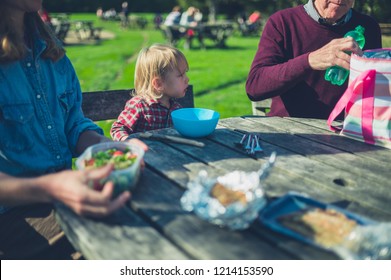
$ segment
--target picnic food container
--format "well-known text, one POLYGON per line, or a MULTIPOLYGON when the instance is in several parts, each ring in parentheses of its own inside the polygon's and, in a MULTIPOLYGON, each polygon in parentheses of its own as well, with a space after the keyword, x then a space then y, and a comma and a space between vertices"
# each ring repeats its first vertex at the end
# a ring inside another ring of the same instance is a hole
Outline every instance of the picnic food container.
POLYGON ((216 178, 210 178, 205 170, 202 170, 194 180, 188 183, 188 189, 182 197, 181 202, 182 207, 188 211, 194 211, 195 214, 202 219, 220 226, 225 226, 234 230, 240 230, 248 228, 250 224, 258 215, 259 210, 266 205, 266 200, 263 189, 259 182, 259 178, 257 172, 249 173, 239 171, 235 171, 216 178))
MULTIPOLYGON (((332 211, 345 217, 341 223, 336 223, 338 216, 330 213, 330 220, 333 220, 333 225, 329 228, 333 230, 334 225, 346 224, 349 221, 353 221, 358 225, 366 225, 371 223, 370 220, 338 207, 320 202, 305 195, 293 192, 290 192, 285 195, 269 203, 260 213, 260 221, 266 226, 276 231, 290 236, 299 240, 321 248, 330 248, 335 245, 336 242, 320 242, 317 240, 315 235, 316 231, 303 231, 307 227, 302 217, 310 212, 309 211, 319 210, 324 211, 332 211)), ((320 221, 322 219, 324 220, 323 225, 328 221, 327 215, 324 215, 319 212, 316 220, 320 221)), ((339 226, 334 229, 338 235, 339 226)))
POLYGON ((258 216, 259 211, 266 205, 267 201, 262 183, 267 177, 275 161, 276 156, 274 152, 268 162, 258 171, 253 172, 233 171, 216 178, 209 176, 205 170, 200 171, 198 175, 188 183, 188 189, 181 198, 181 207, 187 211, 192 211, 200 218, 214 224, 221 226, 225 226, 233 230, 242 230, 248 228, 250 225, 258 216))
POLYGON ((204 137, 210 135, 215 129, 220 118, 220 114, 214 110, 201 108, 182 108, 171 112, 171 115, 174 127, 180 134, 186 137, 197 138, 204 137))
POLYGON ((275 231, 286 235, 319 248, 332 251, 343 259, 391 259, 391 223, 382 223, 366 218, 334 205, 321 202, 307 196, 307 195, 294 192, 290 192, 270 203, 260 211, 259 219, 261 223, 275 231), (345 230, 349 224, 355 224, 347 231, 345 230), (309 215, 313 215, 313 219, 306 219, 309 215), (320 225, 320 230, 315 229, 320 225))
POLYGON ((98 144, 91 146, 85 150, 83 154, 76 160, 75 164, 77 169, 82 170, 86 168, 86 162, 92 159, 98 152, 107 151, 111 149, 115 149, 124 152, 128 150, 135 156, 135 159, 132 159, 133 163, 129 166, 125 168, 113 170, 108 177, 101 183, 103 184, 108 181, 113 181, 115 188, 114 187, 113 197, 117 196, 124 191, 128 190, 129 192, 135 188, 139 178, 141 170, 141 162, 144 156, 144 150, 140 147, 132 143, 126 142, 120 142, 114 141, 112 142, 107 142, 98 144))

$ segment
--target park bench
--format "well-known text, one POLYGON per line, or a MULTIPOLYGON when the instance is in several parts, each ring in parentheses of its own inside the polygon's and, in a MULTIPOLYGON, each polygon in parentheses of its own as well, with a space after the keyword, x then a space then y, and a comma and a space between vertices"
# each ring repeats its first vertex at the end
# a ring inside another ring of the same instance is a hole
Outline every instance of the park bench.
POLYGON ((378 24, 380 25, 382 35, 390 36, 391 34, 391 23, 382 23, 378 24))
POLYGON ((94 26, 94 25, 93 21, 89 21, 79 20, 73 22, 73 27, 75 31, 77 37, 79 41, 88 39, 89 40, 99 40, 100 38, 100 34, 103 28, 94 26))
POLYGON ((232 34, 234 30, 234 25, 230 22, 215 22, 217 23, 212 23, 204 24, 202 28, 202 34, 204 38, 206 38, 210 39, 215 42, 216 46, 221 47, 226 47, 226 39, 230 37, 232 34))
POLYGON ((253 115, 266 116, 266 115, 270 109, 271 105, 271 98, 260 101, 251 101, 252 109, 252 113, 253 115))
POLYGON ((237 26, 238 30, 243 37, 252 36, 259 36, 262 30, 263 25, 262 21, 258 21, 252 24, 249 24, 245 21, 239 18, 237 21, 237 26))
MULTIPOLYGON (((121 89, 119 90, 111 90, 99 91, 83 92, 83 99, 82 108, 86 117, 94 121, 117 119, 120 113, 124 108, 125 104, 131 97, 133 90, 131 89, 121 89)), ((194 103, 193 88, 190 84, 184 97, 177 100, 183 107, 194 107, 194 103)))
POLYGON ((71 25, 69 21, 52 21, 52 24, 53 30, 57 38, 62 42, 64 42, 70 29, 71 25))
POLYGON ((130 15, 129 18, 129 28, 135 29, 139 28, 141 29, 145 29, 148 24, 148 20, 146 18, 139 16, 134 15, 130 15))
POLYGON ((62 13, 54 15, 51 19, 51 23, 50 24, 57 38, 62 42, 64 42, 71 28, 71 24, 69 18, 69 14, 62 13))
POLYGON ((181 28, 179 25, 169 26, 163 24, 159 26, 162 31, 163 35, 167 42, 174 46, 176 46, 180 39, 185 37, 187 35, 186 34, 181 28))

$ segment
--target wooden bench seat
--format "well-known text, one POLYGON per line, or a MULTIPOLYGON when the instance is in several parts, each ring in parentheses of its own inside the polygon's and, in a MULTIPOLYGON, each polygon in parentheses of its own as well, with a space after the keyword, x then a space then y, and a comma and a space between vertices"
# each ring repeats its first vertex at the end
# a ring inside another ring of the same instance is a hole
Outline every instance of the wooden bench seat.
MULTIPOLYGON (((123 110, 126 103, 131 97, 133 90, 131 89, 122 89, 118 90, 94 91, 88 92, 84 92, 83 95, 82 109, 86 117, 87 117, 94 121, 117 119, 121 111, 123 110)), ((184 97, 177 100, 183 107, 194 107, 194 103, 193 88, 190 84, 184 97)))
POLYGON ((391 34, 391 23, 382 23, 378 24, 380 25, 382 35, 390 36, 391 34))
POLYGON ((186 33, 182 30, 180 30, 180 26, 167 26, 163 24, 163 25, 160 26, 160 28, 162 32, 164 37, 168 43, 174 46, 183 38, 186 37, 186 33))
POLYGON ((95 27, 93 21, 74 21, 73 24, 73 28, 79 41, 84 40, 99 40, 100 38, 100 34, 102 30, 102 27, 95 27))
POLYGON ((67 36, 71 26, 70 22, 66 21, 54 21, 53 25, 52 23, 53 29, 53 30, 56 36, 60 41, 64 42, 67 36))
POLYGON ((148 24, 148 20, 142 16, 130 15, 128 21, 128 27, 133 29, 137 29, 137 28, 141 29, 145 29, 148 24))
POLYGON ((265 99, 267 100, 257 101, 251 101, 252 109, 252 113, 253 115, 266 116, 266 115, 270 109, 271 105, 271 99, 265 99))

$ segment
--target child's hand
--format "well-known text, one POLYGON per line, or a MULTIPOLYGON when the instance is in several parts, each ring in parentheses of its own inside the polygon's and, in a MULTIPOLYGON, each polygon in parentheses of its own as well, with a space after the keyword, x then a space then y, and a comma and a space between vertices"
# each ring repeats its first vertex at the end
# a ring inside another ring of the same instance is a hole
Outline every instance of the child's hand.
MULTIPOLYGON (((136 138, 131 138, 133 139, 126 140, 126 141, 134 144, 137 145, 142 148, 145 152, 148 151, 148 147, 145 143, 140 140, 136 138)), ((141 163, 141 168, 144 169, 145 165, 144 159, 142 159, 140 165, 141 163)))

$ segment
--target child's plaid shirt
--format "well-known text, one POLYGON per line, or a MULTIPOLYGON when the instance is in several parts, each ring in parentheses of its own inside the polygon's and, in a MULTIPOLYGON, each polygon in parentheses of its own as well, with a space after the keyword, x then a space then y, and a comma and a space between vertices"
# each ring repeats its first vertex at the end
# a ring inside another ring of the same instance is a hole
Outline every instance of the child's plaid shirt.
POLYGON ((171 112, 182 107, 179 103, 173 100, 170 100, 170 108, 167 108, 162 105, 155 99, 149 99, 137 96, 136 96, 127 101, 124 109, 121 113, 116 121, 112 125, 110 133, 114 141, 124 141, 130 134, 138 132, 144 132, 150 130, 165 128, 172 126, 171 112))

